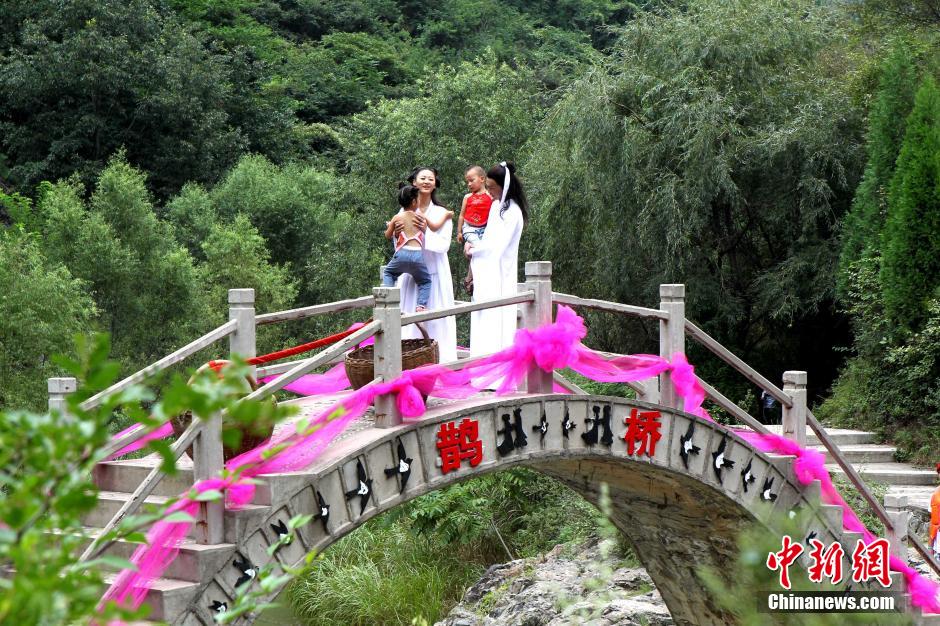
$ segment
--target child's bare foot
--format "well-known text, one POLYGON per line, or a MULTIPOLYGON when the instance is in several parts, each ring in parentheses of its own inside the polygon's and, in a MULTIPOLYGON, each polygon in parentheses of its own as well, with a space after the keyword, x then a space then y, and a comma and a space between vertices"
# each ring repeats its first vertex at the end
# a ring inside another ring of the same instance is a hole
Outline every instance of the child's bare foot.
POLYGON ((428 309, 424 306, 419 305, 417 306, 416 307, 416 312, 423 312, 427 310, 428 309))

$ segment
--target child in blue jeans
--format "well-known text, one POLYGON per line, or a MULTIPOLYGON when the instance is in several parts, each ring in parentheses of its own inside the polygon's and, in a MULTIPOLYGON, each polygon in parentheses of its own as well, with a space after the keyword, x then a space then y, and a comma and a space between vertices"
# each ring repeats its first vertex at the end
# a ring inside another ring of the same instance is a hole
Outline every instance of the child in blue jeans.
MULTIPOLYGON (((424 231, 417 226, 417 216, 422 215, 418 209, 418 188, 404 183, 399 189, 398 200, 403 210, 389 221, 385 233, 386 239, 391 239, 398 224, 402 225, 401 231, 395 240, 395 253, 385 268, 383 279, 383 286, 393 286, 400 275, 406 273, 411 275, 418 287, 416 311, 423 311, 427 309, 431 288, 431 278, 424 259, 424 231)), ((435 231, 441 228, 446 221, 452 218, 453 212, 448 210, 442 219, 436 223, 426 219, 427 225, 435 231)))

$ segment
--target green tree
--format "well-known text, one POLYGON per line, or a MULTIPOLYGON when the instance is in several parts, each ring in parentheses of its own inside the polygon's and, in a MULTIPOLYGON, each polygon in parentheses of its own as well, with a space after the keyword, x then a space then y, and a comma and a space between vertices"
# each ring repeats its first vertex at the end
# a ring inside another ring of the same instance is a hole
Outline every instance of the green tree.
POLYGON ((327 121, 364 110, 369 102, 388 97, 396 97, 408 91, 404 86, 412 82, 412 72, 409 66, 409 56, 413 56, 411 49, 405 41, 394 38, 386 38, 366 33, 340 33, 327 34, 314 45, 303 46, 287 57, 287 67, 289 91, 298 101, 298 116, 305 121, 313 122, 327 121))
POLYGON ((168 201, 161 214, 174 228, 174 233, 177 241, 184 245, 193 257, 198 260, 205 260, 202 245, 219 222, 218 212, 212 202, 209 193, 200 185, 196 183, 187 183, 179 194, 168 201))
POLYGON ((479 59, 473 62, 464 62, 453 68, 445 68, 422 84, 420 92, 413 97, 381 102, 367 111, 352 118, 342 135, 350 172, 355 178, 355 197, 372 205, 384 221, 395 207, 393 191, 414 166, 423 165, 439 168, 442 182, 441 193, 450 205, 458 203, 466 191, 463 181, 464 167, 478 163, 486 167, 504 159, 519 160, 523 146, 535 130, 544 112, 543 95, 526 69, 516 69, 479 59))
POLYGON ((52 184, 38 203, 44 223, 43 231, 46 252, 51 259, 66 266, 73 275, 88 282, 99 311, 100 327, 113 335, 116 354, 127 363, 137 367, 164 355, 208 328, 203 318, 205 301, 197 271, 189 254, 175 242, 172 227, 156 218, 144 175, 119 156, 111 161, 98 180, 96 189, 87 203, 83 201, 84 189, 76 181, 52 184))
POLYGON ((294 123, 289 105, 275 90, 258 90, 266 81, 264 72, 242 56, 212 50, 172 15, 163 14, 150 0, 81 0, 64 4, 43 0, 26 6, 18 2, 0 9, 0 23, 9 17, 8 46, 0 52, 0 150, 9 156, 12 182, 27 190, 43 179, 54 180, 78 173, 88 185, 118 148, 125 146, 129 160, 149 172, 154 189, 163 197, 180 188, 186 180, 213 181, 246 149, 275 150, 274 158, 283 158, 290 149, 294 123))
MULTIPOLYGON (((644 13, 626 25, 607 62, 574 83, 550 113, 528 149, 528 188, 535 207, 529 257, 553 260, 557 288, 624 302, 657 302, 659 283, 688 283, 689 315, 762 372, 779 372, 794 362, 815 362, 819 368, 834 367, 835 355, 820 355, 819 346, 831 343, 833 272, 838 257, 833 234, 839 216, 845 212, 861 170, 861 116, 849 97, 841 49, 838 13, 810 2, 790 3, 699 0, 681 9, 644 13)), ((645 347, 629 341, 628 327, 614 321, 594 330, 599 341, 618 351, 645 347)))
POLYGON ((51 355, 69 352, 75 335, 89 329, 95 308, 83 282, 73 277, 66 268, 45 258, 40 247, 38 237, 16 228, 0 229, 0 312, 0 408, 40 411, 46 403, 46 379, 59 374, 60 370, 51 360, 51 355))
MULTIPOLYGON (((227 317, 227 290, 234 288, 254 288, 256 309, 262 313, 288 309, 293 305, 298 291, 296 281, 291 278, 287 267, 270 263, 270 256, 263 238, 244 215, 238 215, 231 224, 216 223, 211 229, 202 245, 205 261, 200 267, 209 305, 209 323, 214 326, 223 324, 227 317)), ((260 353, 287 347, 283 344, 286 334, 281 326, 259 338, 258 347, 260 353)))
POLYGON ((843 225, 842 248, 840 259, 840 286, 845 289, 845 274, 849 266, 863 256, 877 256, 880 252, 880 239, 887 210, 887 195, 904 132, 906 119, 913 106, 917 72, 912 59, 912 51, 908 46, 899 45, 893 49, 883 65, 876 98, 869 112, 869 128, 866 140, 868 160, 862 180, 856 190, 851 209, 845 218, 843 225))
POLYGON ((881 281, 887 313, 903 328, 916 329, 924 320, 927 301, 939 295, 936 291, 940 269, 940 94, 932 77, 926 76, 922 82, 915 97, 913 109, 908 119, 889 193, 889 206, 882 241, 883 256, 881 272, 881 281))
POLYGON ((343 211, 344 207, 339 201, 338 182, 332 174, 300 164, 291 164, 280 167, 262 156, 244 156, 210 192, 211 200, 221 220, 233 220, 237 214, 245 215, 262 235, 275 263, 280 264, 290 263, 294 269, 304 266, 312 243, 327 232, 334 213, 343 211))

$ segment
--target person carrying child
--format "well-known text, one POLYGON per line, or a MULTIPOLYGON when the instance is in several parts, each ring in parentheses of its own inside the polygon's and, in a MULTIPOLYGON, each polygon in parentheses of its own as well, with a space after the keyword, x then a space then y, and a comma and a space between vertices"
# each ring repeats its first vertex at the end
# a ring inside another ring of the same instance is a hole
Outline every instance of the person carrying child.
MULTIPOLYGON (((458 228, 457 241, 461 244, 467 243, 475 244, 481 240, 487 224, 493 200, 485 189, 486 173, 480 165, 473 165, 466 170, 465 177, 469 193, 464 196, 458 221, 458 228)), ((473 279, 472 270, 468 265, 468 272, 463 282, 464 289, 472 296, 473 290, 473 279)))
MULTIPOLYGON (((424 245, 424 232, 418 225, 420 213, 418 209, 419 188, 402 182, 399 189, 398 200, 402 210, 389 221, 384 235, 388 240, 395 236, 395 253, 385 269, 383 279, 383 286, 394 286, 401 274, 409 274, 414 280, 418 287, 416 311, 423 311, 427 309, 431 288, 431 277, 424 259, 423 249, 424 245), (399 233, 395 235, 395 229, 400 225, 399 233)), ((434 221, 422 216, 428 227, 435 231, 439 230, 453 215, 453 211, 446 211, 442 219, 434 221)))

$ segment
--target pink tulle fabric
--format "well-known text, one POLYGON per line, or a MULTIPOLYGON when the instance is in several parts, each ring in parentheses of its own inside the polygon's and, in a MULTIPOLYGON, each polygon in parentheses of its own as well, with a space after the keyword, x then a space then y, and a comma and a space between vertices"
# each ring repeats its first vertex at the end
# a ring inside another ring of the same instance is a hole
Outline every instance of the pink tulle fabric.
MULTIPOLYGON (((331 394, 350 388, 350 383, 346 374, 344 365, 341 363, 336 365, 323 374, 306 375, 285 386, 284 389, 302 396, 307 396, 331 394)), ((275 380, 280 376, 269 376, 261 379, 262 384, 275 380)))
MULTIPOLYGON (((147 536, 147 543, 139 546, 129 560, 136 565, 137 570, 122 570, 103 597, 101 607, 112 601, 137 607, 143 602, 154 580, 162 574, 179 552, 179 548, 192 526, 192 521, 177 521, 173 522, 164 520, 157 523, 152 527, 147 536)), ((235 505, 244 505, 250 501, 253 493, 250 485, 238 482, 231 478, 215 478, 202 481, 192 487, 197 494, 215 490, 225 493, 230 502, 235 505)), ((181 499, 168 509, 167 514, 184 513, 194 519, 198 512, 199 504, 197 500, 186 497, 181 499)))
MULTIPOLYGON (((496 385, 498 394, 515 392, 533 366, 547 371, 568 368, 592 380, 607 382, 632 382, 647 379, 667 371, 686 412, 713 421, 702 405, 706 395, 685 355, 676 354, 671 363, 658 356, 644 354, 607 358, 580 343, 587 333, 583 320, 570 308, 559 304, 555 322, 537 329, 518 329, 512 346, 457 371, 436 364, 404 372, 395 380, 366 386, 342 396, 336 403, 299 427, 296 423, 284 429, 276 438, 227 462, 226 469, 234 472, 233 477, 203 481, 194 486, 197 494, 209 489, 224 491, 230 507, 242 506, 253 498, 254 484, 246 479, 269 473, 300 470, 310 466, 352 421, 362 416, 378 395, 395 394, 399 410, 406 421, 420 419, 426 412, 424 397, 464 398, 496 385)), ((153 581, 162 574, 176 555, 181 541, 189 532, 190 522, 156 522, 148 536, 148 544, 137 549, 131 560, 139 570, 122 572, 103 599, 138 607, 153 581)), ((844 528, 865 533, 866 542, 873 538, 835 489, 824 465, 822 455, 779 436, 745 432, 738 434, 762 451, 796 456, 793 467, 802 485, 820 479, 823 502, 840 505, 845 511, 844 528)), ((938 612, 938 586, 904 564, 893 559, 890 567, 905 574, 914 604, 929 612, 938 612)), ((349 386, 338 365, 325 374, 308 377, 304 384, 294 387, 294 392, 333 393, 349 386)), ((185 493, 172 510, 196 514, 199 503, 185 493)))
MULTIPOLYGON (((164 438, 173 434, 173 428, 171 423, 167 422, 133 443, 121 449, 104 459, 104 461, 109 461, 145 447, 151 441, 164 438)), ((136 423, 112 436, 112 441, 116 441, 140 427, 142 424, 136 423)))

